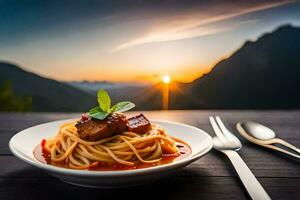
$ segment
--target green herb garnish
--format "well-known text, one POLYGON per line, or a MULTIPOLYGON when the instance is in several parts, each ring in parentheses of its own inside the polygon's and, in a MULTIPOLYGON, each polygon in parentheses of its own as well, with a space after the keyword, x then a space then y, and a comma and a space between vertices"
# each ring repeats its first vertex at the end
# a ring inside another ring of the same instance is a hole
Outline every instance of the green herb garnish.
POLYGON ((123 112, 127 111, 131 109, 136 106, 132 102, 126 101, 120 102, 111 107, 111 100, 109 94, 104 89, 100 89, 97 94, 97 101, 98 99, 99 106, 93 108, 89 111, 89 115, 90 117, 95 118, 101 120, 105 119, 108 115, 114 112, 123 112))

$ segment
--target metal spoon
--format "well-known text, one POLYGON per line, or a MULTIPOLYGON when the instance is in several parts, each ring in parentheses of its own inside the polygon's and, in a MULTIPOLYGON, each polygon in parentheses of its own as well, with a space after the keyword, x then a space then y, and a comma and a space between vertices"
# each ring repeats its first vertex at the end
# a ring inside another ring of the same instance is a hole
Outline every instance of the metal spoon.
POLYGON ((249 121, 247 122, 238 122, 236 126, 240 134, 246 139, 253 143, 269 148, 276 150, 289 155, 300 159, 300 149, 299 149, 291 144, 279 138, 276 138, 276 135, 274 131, 267 127, 261 124, 254 122, 249 121), (273 145, 271 144, 274 144, 277 143, 287 147, 298 153, 299 154, 296 154, 286 150, 273 145))

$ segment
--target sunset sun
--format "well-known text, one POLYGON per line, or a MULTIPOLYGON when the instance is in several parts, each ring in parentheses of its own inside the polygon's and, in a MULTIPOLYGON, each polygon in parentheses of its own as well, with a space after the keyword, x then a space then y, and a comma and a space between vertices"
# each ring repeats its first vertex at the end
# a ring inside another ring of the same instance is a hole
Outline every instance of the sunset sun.
POLYGON ((162 78, 162 82, 166 84, 169 84, 171 81, 171 77, 168 75, 164 75, 162 78))

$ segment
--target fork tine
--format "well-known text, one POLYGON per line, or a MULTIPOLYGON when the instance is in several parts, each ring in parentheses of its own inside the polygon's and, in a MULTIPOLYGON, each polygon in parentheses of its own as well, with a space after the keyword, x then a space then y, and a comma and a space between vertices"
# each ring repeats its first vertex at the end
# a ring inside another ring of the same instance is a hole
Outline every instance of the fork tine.
POLYGON ((223 133, 229 140, 234 139, 235 139, 235 136, 227 129, 219 116, 216 116, 216 121, 218 125, 221 129, 223 133))
POLYGON ((222 143, 226 143, 226 139, 220 128, 218 126, 215 120, 211 115, 209 118, 209 119, 214 131, 216 135, 221 141, 222 143))

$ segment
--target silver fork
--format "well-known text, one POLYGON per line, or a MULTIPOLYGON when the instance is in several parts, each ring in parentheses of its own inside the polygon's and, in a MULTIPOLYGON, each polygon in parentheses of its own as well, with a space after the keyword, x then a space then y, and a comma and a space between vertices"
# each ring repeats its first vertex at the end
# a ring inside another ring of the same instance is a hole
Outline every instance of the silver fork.
POLYGON ((243 184, 247 190, 252 199, 271 199, 264 189, 242 159, 237 152, 239 150, 242 148, 242 145, 238 138, 231 133, 225 126, 221 120, 219 116, 215 116, 216 120, 210 115, 209 119, 212 126, 217 137, 213 137, 213 148, 225 154, 230 160, 241 180, 243 184))

